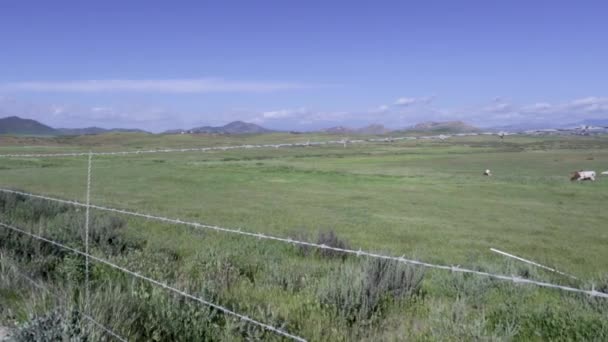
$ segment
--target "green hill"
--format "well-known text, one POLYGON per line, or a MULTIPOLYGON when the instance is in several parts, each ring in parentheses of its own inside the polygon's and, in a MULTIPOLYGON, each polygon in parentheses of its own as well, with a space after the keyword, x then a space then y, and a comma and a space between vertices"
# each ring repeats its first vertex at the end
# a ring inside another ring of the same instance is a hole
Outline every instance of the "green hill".
POLYGON ((15 116, 3 118, 0 119, 0 134, 11 135, 23 135, 46 136, 79 135, 95 135, 115 132, 136 133, 147 133, 146 131, 135 129, 120 129, 122 128, 106 129, 97 127, 77 128, 53 128, 31 119, 25 119, 15 116))
POLYGON ((23 119, 16 116, 10 116, 12 117, 0 118, 0 134, 25 135, 57 135, 58 131, 37 121, 29 119, 23 119))
POLYGON ((450 134, 458 133, 462 133, 479 132, 480 130, 476 127, 472 126, 461 121, 448 121, 444 122, 429 122, 419 123, 408 130, 423 132, 442 133, 450 134))

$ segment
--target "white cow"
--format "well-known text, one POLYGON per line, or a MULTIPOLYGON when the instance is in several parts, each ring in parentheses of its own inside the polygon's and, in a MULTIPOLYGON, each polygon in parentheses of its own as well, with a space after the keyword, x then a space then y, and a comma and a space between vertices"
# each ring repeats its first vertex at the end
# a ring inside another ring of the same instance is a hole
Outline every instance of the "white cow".
POLYGON ((595 171, 584 171, 580 170, 582 171, 574 172, 571 176, 571 181, 577 180, 579 181, 588 180, 595 181, 596 173, 595 171))

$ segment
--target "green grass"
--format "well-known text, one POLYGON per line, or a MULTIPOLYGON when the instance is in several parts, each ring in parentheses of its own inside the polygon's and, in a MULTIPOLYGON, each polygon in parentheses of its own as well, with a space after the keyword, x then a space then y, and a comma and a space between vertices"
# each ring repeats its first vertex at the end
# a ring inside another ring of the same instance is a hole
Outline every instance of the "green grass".
MULTIPOLYGON (((581 169, 608 170, 608 137, 507 137, 503 144, 493 136, 452 138, 446 141, 409 141, 342 146, 221 151, 202 153, 152 154, 121 157, 98 157, 94 158, 92 203, 284 237, 307 236, 313 240, 318 232, 332 230, 351 247, 438 263, 490 270, 497 273, 530 272, 535 278, 577 286, 588 286, 608 273, 608 228, 608 176, 595 182, 569 182, 569 172, 581 169), (507 261, 489 251, 490 246, 552 266, 584 280, 573 283, 551 274, 507 261), (481 173, 489 167, 495 176, 483 177, 481 173)), ((608 328, 595 320, 608 311, 594 311, 584 299, 550 290, 511 285, 438 272, 428 272, 423 283, 424 293, 402 300, 393 299, 368 323, 358 320, 353 328, 334 310, 321 304, 327 282, 339 282, 365 270, 361 258, 328 259, 314 255, 304 257, 291 246, 216 233, 201 233, 188 228, 125 217, 124 239, 143 242, 132 252, 105 256, 169 281, 195 287, 220 301, 262 320, 288 321, 287 326, 311 340, 399 340, 406 337, 422 340, 493 338, 502 339, 568 339, 588 336, 583 333, 606 333, 608 328), (548 324, 574 317, 592 325, 592 329, 579 325, 561 330, 548 324), (150 259, 169 268, 159 270, 150 259)), ((61 138, 4 138, 0 153, 99 151, 164 147, 214 146, 248 143, 301 142, 340 138, 325 135, 195 136, 157 136, 138 134, 112 134, 96 136, 61 138)), ((0 186, 83 201, 85 196, 86 158, 0 158, 0 186)), ((227 328, 233 323, 221 321, 221 334, 209 339, 213 340, 247 336, 227 328)), ((118 275, 101 273, 97 281, 109 281, 118 275)), ((39 226, 41 222, 12 218, 29 226, 39 226)))

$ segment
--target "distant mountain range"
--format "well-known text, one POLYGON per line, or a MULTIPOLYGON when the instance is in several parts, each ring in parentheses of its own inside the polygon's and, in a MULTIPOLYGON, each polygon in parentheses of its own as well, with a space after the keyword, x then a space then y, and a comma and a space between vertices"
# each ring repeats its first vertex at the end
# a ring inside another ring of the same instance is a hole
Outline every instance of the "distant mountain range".
POLYGON ((85 135, 100 134, 114 132, 130 132, 149 133, 145 131, 137 129, 122 129, 118 128, 114 129, 106 129, 97 127, 79 128, 53 128, 31 119, 25 119, 15 116, 10 116, 12 117, 0 118, 0 134, 25 135, 53 136, 68 135, 85 135))
POLYGON ((451 133, 460 133, 481 132, 479 128, 469 125, 461 121, 449 121, 445 122, 424 122, 404 129, 394 130, 389 129, 379 124, 374 124, 356 129, 343 126, 337 126, 322 130, 323 132, 335 134, 354 134, 377 135, 387 134, 393 132, 415 132, 444 133, 448 134, 451 133))
POLYGON ((343 126, 337 126, 321 130, 326 133, 337 134, 353 134, 376 135, 380 135, 385 134, 391 132, 391 130, 379 124, 373 124, 361 128, 355 129, 343 126))
MULTIPOLYGON (((91 135, 108 133, 113 132, 126 132, 149 133, 139 129, 106 129, 97 127, 79 128, 53 128, 34 120, 21 118, 14 116, 0 119, 0 134, 27 135, 53 136, 70 135, 91 135)), ((374 124, 359 128, 351 128, 343 126, 332 127, 320 131, 332 134, 347 134, 380 135, 387 134, 391 132, 408 131, 418 131, 440 133, 452 133, 473 132, 480 131, 475 127, 471 126, 459 121, 451 122, 431 122, 421 123, 407 129, 395 131, 389 129, 380 124, 374 124)), ((260 134, 277 132, 258 125, 241 121, 235 121, 222 126, 207 126, 197 127, 185 130, 181 129, 169 130, 161 134, 260 134)))
POLYGON ((495 130, 515 131, 539 130, 552 128, 553 129, 570 129, 574 128, 587 126, 594 127, 608 127, 608 119, 588 119, 580 121, 564 124, 556 124, 552 125, 544 122, 540 123, 536 123, 518 124, 495 127, 495 130))
POLYGON ((274 131, 260 126, 252 123, 248 123, 241 121, 235 121, 222 126, 208 126, 198 127, 186 130, 179 129, 175 130, 169 130, 162 133, 164 134, 234 134, 255 134, 270 133, 274 131))
POLYGON ((127 129, 119 128, 107 129, 96 127, 88 127, 86 128, 61 128, 55 129, 62 135, 91 135, 109 133, 115 132, 116 133, 120 132, 141 133, 150 133, 146 131, 139 129, 127 129))
POLYGON ((461 121, 448 121, 444 122, 426 122, 417 124, 407 130, 426 132, 441 133, 469 133, 482 131, 480 129, 471 125, 465 123, 461 121))
MULTIPOLYGON (((396 130, 391 130, 380 124, 373 124, 359 128, 352 128, 344 126, 336 126, 319 131, 331 134, 354 135, 382 135, 390 133, 402 133, 421 132, 435 134, 450 134, 482 132, 479 128, 460 121, 447 121, 443 122, 423 122, 407 128, 396 130)), ((82 135, 91 135, 115 132, 150 133, 140 129, 106 129, 97 127, 77 128, 54 128, 33 120, 13 116, 0 119, 0 134, 51 136, 82 135)), ((167 130, 161 134, 260 134, 278 132, 255 124, 241 121, 235 121, 222 126, 205 126, 188 129, 167 130)), ((527 130, 552 128, 557 129, 571 128, 584 126, 601 127, 608 127, 608 119, 589 119, 574 123, 553 127, 532 123, 525 125, 513 125, 483 129, 490 131, 503 131, 518 132, 527 130)))
POLYGON ((608 119, 589 119, 578 122, 574 125, 578 126, 591 126, 608 127, 608 119))
MULTIPOLYGON (((97 127, 77 128, 53 128, 31 119, 25 119, 15 116, 0 118, 0 134, 23 135, 53 136, 72 135, 91 135, 115 132, 126 132, 149 133, 139 129, 123 129, 119 128, 111 129, 106 129, 97 127)), ((171 130, 162 133, 164 134, 180 134, 184 133, 197 134, 255 134, 270 133, 274 131, 255 124, 239 121, 235 121, 225 125, 216 127, 208 126, 198 127, 186 130, 171 130)))

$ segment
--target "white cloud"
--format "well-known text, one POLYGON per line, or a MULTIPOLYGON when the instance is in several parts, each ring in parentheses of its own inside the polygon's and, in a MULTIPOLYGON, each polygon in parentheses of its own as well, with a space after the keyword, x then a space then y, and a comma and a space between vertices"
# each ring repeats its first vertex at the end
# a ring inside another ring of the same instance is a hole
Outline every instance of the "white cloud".
POLYGON ((602 119, 608 116, 608 97, 586 97, 567 101, 551 103, 547 102, 539 102, 521 105, 512 103, 508 103, 501 99, 495 100, 489 105, 470 108, 465 111, 460 111, 465 113, 465 118, 472 122, 488 126, 499 125, 525 124, 551 127, 566 124, 572 124, 589 119, 602 119))
POLYGON ((608 112, 608 97, 588 97, 584 98, 578 99, 572 101, 565 106, 570 110, 575 111, 580 111, 588 113, 604 112, 608 112))
POLYGON ((529 105, 525 105, 520 109, 524 112, 548 112, 550 111, 555 107, 550 104, 545 102, 541 102, 540 103, 536 103, 529 105))
POLYGON ((314 127, 318 128, 337 124, 341 122, 346 122, 351 121, 357 117, 356 113, 344 111, 329 111, 311 110, 304 107, 283 109, 263 112, 245 120, 260 124, 267 124, 274 128, 288 129, 309 128, 314 127))
POLYGON ((391 107, 388 105, 381 105, 377 107, 369 110, 368 109, 368 113, 373 114, 377 114, 375 115, 381 114, 385 114, 390 112, 391 111, 391 107))
POLYGON ((383 114, 388 112, 390 111, 390 107, 387 105, 380 105, 375 109, 370 112, 378 114, 383 114))
POLYGON ((92 106, 91 111, 95 112, 99 112, 110 111, 113 109, 109 107, 93 107, 92 106))
POLYGON ((17 116, 37 120, 45 124, 55 127, 77 128, 81 127, 98 126, 106 128, 139 128, 157 131, 163 130, 167 127, 175 127, 180 125, 184 116, 179 113, 162 108, 149 106, 124 106, 112 107, 102 106, 90 107, 73 104, 48 104, 18 100, 6 97, 0 99, 0 117, 9 116, 17 116))
POLYGON ((401 98, 400 98, 395 101, 395 105, 402 106, 406 106, 411 105, 417 103, 417 99, 415 98, 409 98, 403 97, 401 98))
POLYGON ((481 109, 485 112, 492 113, 504 113, 509 112, 513 110, 513 106, 511 104, 503 102, 496 102, 492 104, 481 109))
POLYGON ((308 122, 306 123, 317 121, 332 120, 336 117, 337 113, 344 113, 342 112, 333 112, 313 111, 303 107, 299 108, 289 109, 284 109, 264 112, 254 119, 258 122, 262 122, 274 120, 274 121, 281 120, 290 120, 296 122, 308 122))
POLYGON ((263 112, 261 116, 265 119, 273 119, 290 118, 292 117, 305 115, 309 112, 306 108, 302 107, 303 108, 293 109, 286 109, 271 111, 263 112))
MULTIPOLYGON (((564 124, 572 124, 588 119, 599 119, 608 118, 608 97, 587 97, 561 102, 536 102, 520 104, 508 102, 502 99, 490 100, 485 103, 462 107, 438 108, 434 105, 380 106, 371 110, 367 109, 345 111, 314 109, 299 107, 263 111, 247 109, 227 109, 219 112, 185 112, 163 107, 119 104, 113 103, 111 107, 97 102, 94 106, 60 103, 47 104, 21 101, 6 97, 0 97, 0 117, 14 115, 35 119, 55 127, 84 127, 88 126, 138 128, 159 131, 171 128, 188 128, 203 125, 218 125, 237 120, 242 120, 267 125, 271 128, 304 130, 342 125, 354 127, 359 127, 372 123, 380 123, 392 128, 401 128, 425 121, 461 120, 478 126, 502 126, 524 124, 532 124, 549 127, 564 124)), ((421 103, 421 99, 413 103, 421 103)))
POLYGON ((399 106, 410 106, 416 104, 427 104, 431 103, 434 99, 434 97, 432 96, 427 96, 425 97, 402 97, 397 99, 394 103, 394 105, 399 106))
POLYGON ((65 110, 65 108, 61 106, 51 106, 51 110, 54 115, 58 115, 62 114, 65 110))
POLYGON ((577 99, 567 102, 551 104, 546 102, 534 103, 534 104, 522 106, 517 110, 526 113, 538 113, 560 115, 560 114, 577 115, 588 115, 608 113, 608 97, 588 97, 577 99))
POLYGON ((297 83, 277 82, 235 81, 213 78, 205 78, 203 79, 177 79, 155 80, 83 80, 50 82, 46 81, 36 81, 5 83, 0 84, 0 90, 6 91, 41 92, 80 92, 84 93, 105 92, 145 92, 168 93, 199 93, 222 92, 268 92, 295 89, 310 88, 318 86, 297 83))

